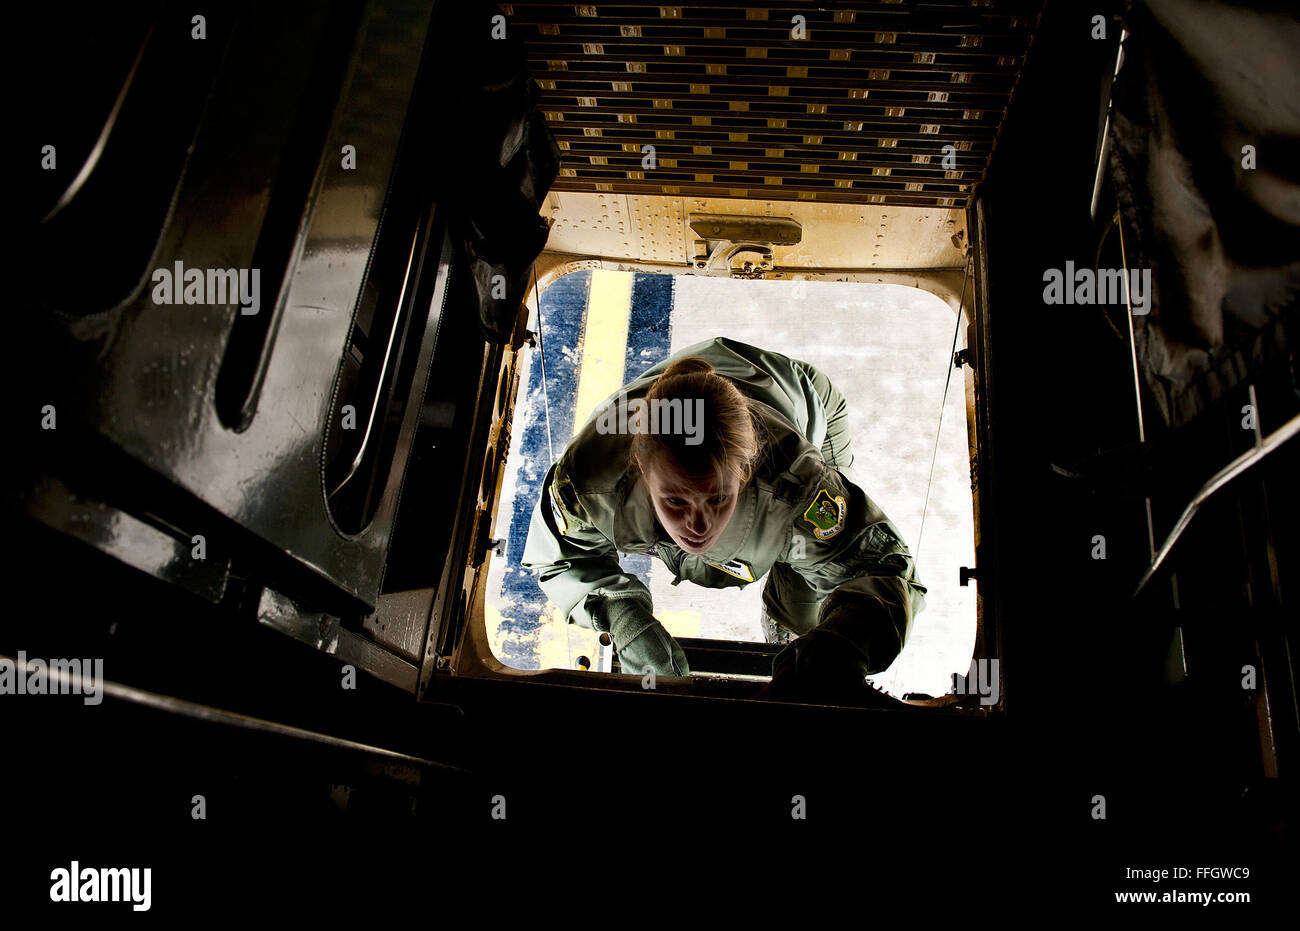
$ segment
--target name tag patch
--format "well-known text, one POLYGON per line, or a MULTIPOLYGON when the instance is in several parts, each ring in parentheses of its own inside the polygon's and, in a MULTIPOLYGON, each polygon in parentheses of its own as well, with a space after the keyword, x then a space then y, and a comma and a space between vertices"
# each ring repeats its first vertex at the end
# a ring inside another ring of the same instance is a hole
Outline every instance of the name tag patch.
POLYGON ((751 582, 755 581, 752 569, 748 564, 741 560, 730 560, 724 563, 718 563, 708 560, 704 560, 707 564, 717 569, 747 582, 751 582))
POLYGON ((832 496, 822 488, 802 516, 813 526, 813 535, 820 540, 830 540, 843 529, 847 506, 844 496, 832 496))

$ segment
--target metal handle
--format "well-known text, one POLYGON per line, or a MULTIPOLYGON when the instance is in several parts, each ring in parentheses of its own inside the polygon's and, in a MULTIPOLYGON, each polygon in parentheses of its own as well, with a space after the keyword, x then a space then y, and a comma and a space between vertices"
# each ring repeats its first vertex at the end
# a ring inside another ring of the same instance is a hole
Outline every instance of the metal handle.
POLYGON ((379 408, 385 382, 392 363, 392 356, 398 333, 405 318, 402 310, 410 280, 410 274, 420 237, 420 227, 418 222, 412 239, 406 268, 403 277, 402 286, 385 348, 381 367, 376 383, 374 395, 367 418, 364 432, 356 454, 349 466, 346 474, 336 487, 329 493, 331 497, 337 495, 357 473, 368 449, 377 412, 379 408))

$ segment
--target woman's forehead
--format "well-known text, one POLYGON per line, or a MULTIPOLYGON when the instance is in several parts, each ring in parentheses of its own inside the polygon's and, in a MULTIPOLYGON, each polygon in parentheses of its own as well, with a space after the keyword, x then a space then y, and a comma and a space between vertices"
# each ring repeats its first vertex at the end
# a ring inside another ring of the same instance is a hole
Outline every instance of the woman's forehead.
POLYGON ((728 490, 715 483, 711 483, 707 486, 669 485, 661 486, 659 490, 661 494, 667 495, 688 496, 694 494, 713 496, 724 493, 728 490))
POLYGON ((734 478, 729 482, 715 472, 709 476, 692 477, 685 474, 673 466, 665 463, 663 469, 655 474, 656 484, 661 494, 679 495, 702 494, 710 496, 727 493, 733 489, 729 486, 736 484, 734 478))

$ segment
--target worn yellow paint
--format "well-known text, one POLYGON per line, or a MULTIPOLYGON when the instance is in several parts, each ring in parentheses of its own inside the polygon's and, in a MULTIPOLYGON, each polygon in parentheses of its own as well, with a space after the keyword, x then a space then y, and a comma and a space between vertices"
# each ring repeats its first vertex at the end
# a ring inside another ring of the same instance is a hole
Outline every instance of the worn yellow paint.
POLYGON ((633 274, 595 269, 591 273, 576 403, 574 411, 574 434, 584 425, 599 403, 622 387, 630 315, 633 274))
POLYGON ((498 606, 489 602, 484 605, 484 618, 485 628, 488 635, 490 648, 494 656, 500 658, 504 652, 504 639, 502 635, 502 623, 503 617, 498 606))
POLYGON ((595 664, 599 647, 599 632, 567 623, 559 617, 555 607, 548 602, 544 609, 538 630, 538 641, 536 653, 541 668, 571 669, 578 656, 585 655, 595 664))
POLYGON ((655 616, 664 626, 673 637, 700 638, 703 620, 700 612, 693 610, 686 610, 674 611, 665 609, 655 611, 655 616))

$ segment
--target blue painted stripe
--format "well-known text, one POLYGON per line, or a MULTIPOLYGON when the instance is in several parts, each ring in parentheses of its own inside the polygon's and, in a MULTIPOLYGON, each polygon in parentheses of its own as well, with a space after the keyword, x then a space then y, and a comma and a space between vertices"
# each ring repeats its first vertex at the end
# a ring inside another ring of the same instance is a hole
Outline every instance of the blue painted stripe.
POLYGON ((651 274, 637 273, 634 280, 624 376, 624 385, 638 379, 649 368, 667 358, 671 341, 671 315, 673 304, 673 276, 668 274, 651 274))

